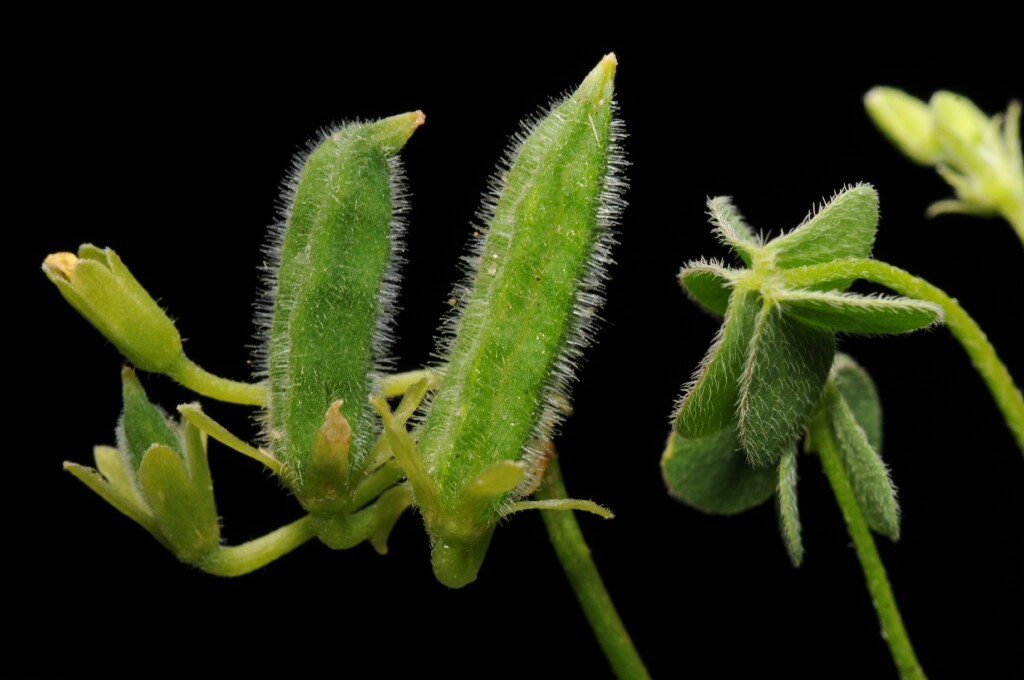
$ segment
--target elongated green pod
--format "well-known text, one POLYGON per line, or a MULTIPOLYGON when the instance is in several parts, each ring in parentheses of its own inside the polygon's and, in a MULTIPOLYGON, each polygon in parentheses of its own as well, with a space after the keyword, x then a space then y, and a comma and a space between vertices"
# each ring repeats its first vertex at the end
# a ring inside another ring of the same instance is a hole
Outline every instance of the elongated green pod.
POLYGON ((288 186, 282 222, 273 229, 268 247, 267 298, 259 318, 265 335, 260 360, 262 376, 269 379, 271 395, 266 421, 266 444, 282 465, 282 474, 316 521, 318 515, 345 512, 352 487, 361 474, 375 438, 375 416, 367 401, 386 365, 403 225, 404 195, 401 168, 395 155, 425 118, 416 111, 368 124, 349 124, 325 135, 298 163, 288 186), (346 428, 346 437, 335 436, 346 428))
POLYGON ((616 59, 608 54, 574 93, 554 105, 546 116, 531 124, 516 141, 481 213, 487 224, 471 253, 468 277, 453 295, 460 304, 448 323, 440 354, 447 365, 443 383, 428 408, 418 446, 437 491, 437 512, 430 512, 418 498, 434 543, 434 570, 441 581, 456 588, 474 579, 494 526, 506 507, 536 483, 544 453, 537 442, 549 436, 560 421, 581 350, 586 346, 602 298, 600 294, 613 241, 612 231, 622 207, 621 157, 617 142, 621 135, 612 100, 616 59), (516 479, 498 485, 485 470, 508 461, 517 463, 516 479))

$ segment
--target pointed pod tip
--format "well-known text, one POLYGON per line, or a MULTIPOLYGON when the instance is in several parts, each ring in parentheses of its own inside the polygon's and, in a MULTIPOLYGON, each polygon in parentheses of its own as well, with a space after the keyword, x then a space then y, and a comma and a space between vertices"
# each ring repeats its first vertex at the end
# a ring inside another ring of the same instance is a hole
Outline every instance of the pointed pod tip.
POLYGON ((420 110, 416 110, 383 119, 373 124, 373 128, 379 141, 392 153, 397 153, 406 143, 415 131, 425 123, 426 118, 424 113, 420 110))
POLYGON ((614 53, 608 53, 588 75, 579 88, 578 94, 597 100, 600 106, 611 96, 611 90, 618 63, 614 53))

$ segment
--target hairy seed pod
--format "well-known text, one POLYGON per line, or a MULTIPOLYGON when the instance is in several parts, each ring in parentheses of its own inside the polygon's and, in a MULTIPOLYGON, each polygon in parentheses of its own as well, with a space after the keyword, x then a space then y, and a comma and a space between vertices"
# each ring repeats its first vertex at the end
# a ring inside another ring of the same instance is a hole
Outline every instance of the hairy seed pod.
POLYGON ((266 420, 266 443, 283 467, 283 474, 305 508, 315 515, 342 511, 347 500, 349 476, 360 470, 374 442, 376 416, 366 402, 378 379, 390 339, 390 322, 396 289, 404 194, 397 153, 425 118, 416 111, 368 124, 348 124, 330 133, 301 160, 288 187, 282 222, 273 230, 267 252, 273 263, 268 267, 268 303, 262 314, 265 341, 261 363, 272 393, 266 420), (350 427, 347 437, 324 440, 324 432, 335 432, 350 427), (325 411, 334 403, 342 418, 332 411, 325 420, 325 411))
POLYGON ((420 439, 420 453, 436 485, 443 514, 460 518, 458 530, 425 519, 434 539, 435 571, 448 585, 460 585, 473 578, 480 563, 456 545, 463 539, 480 558, 504 504, 516 499, 535 482, 545 453, 538 442, 550 435, 563 413, 576 365, 587 342, 598 310, 614 225, 623 205, 622 157, 617 144, 621 134, 612 100, 616 60, 610 54, 595 68, 576 91, 553 106, 545 117, 529 124, 512 148, 481 213, 487 224, 471 253, 468 277, 453 295, 460 305, 449 322, 441 355, 446 365, 444 379, 427 412, 420 439), (442 577, 449 547, 454 571, 464 571, 463 576, 442 577), (484 503, 467 500, 485 486, 495 492, 484 503))

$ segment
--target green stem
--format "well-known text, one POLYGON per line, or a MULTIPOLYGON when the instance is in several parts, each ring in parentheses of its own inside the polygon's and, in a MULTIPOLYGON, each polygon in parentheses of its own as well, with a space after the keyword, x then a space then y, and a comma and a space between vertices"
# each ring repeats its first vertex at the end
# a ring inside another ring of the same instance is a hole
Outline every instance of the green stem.
POLYGON ((897 606, 886 572, 876 548, 873 538, 855 497, 848 477, 838 454, 831 430, 823 420, 819 419, 811 424, 811 440, 818 453, 855 546, 875 609, 882 627, 882 634, 887 642, 901 678, 924 680, 925 676, 917 659, 897 606))
POLYGON ((307 516, 258 538, 238 546, 220 546, 203 560, 199 566, 209 573, 220 576, 240 576, 258 569, 292 551, 312 538, 314 533, 310 516, 307 516))
POLYGON ((943 309, 947 326, 960 343, 985 382, 1020 448, 1024 453, 1024 398, 984 332, 953 298, 928 282, 894 266, 872 259, 850 258, 823 264, 785 270, 784 276, 787 283, 799 287, 812 285, 823 281, 859 278, 878 283, 906 296, 936 303, 943 309))
MULTIPOLYGON (((587 619, 615 674, 621 680, 649 680, 650 676, 617 612, 600 576, 573 512, 569 511, 543 510, 541 514, 553 546, 587 619)), ((557 460, 552 460, 536 493, 540 500, 564 499, 568 497, 560 472, 557 460)))
POLYGON ((248 383, 222 378, 208 372, 183 355, 179 359, 166 374, 184 386, 203 396, 230 403, 257 406, 265 406, 269 400, 269 393, 266 385, 259 383, 248 383))
POLYGON ((374 500, 404 477, 404 470, 392 459, 369 475, 359 483, 354 492, 350 506, 353 510, 357 510, 365 506, 374 500))

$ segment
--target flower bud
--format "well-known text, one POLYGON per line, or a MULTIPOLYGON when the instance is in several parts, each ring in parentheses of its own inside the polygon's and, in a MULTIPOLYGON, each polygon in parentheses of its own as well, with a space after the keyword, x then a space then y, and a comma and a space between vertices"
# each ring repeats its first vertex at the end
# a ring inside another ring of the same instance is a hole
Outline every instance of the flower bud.
POLYGON ((986 138, 991 126, 991 120, 975 104, 965 97, 948 91, 935 92, 931 99, 931 109, 934 115, 939 139, 951 158, 960 161, 976 154, 979 148, 986 145, 986 138))
POLYGON ((78 255, 65 252, 49 255, 43 263, 43 271, 70 304, 112 343, 131 362, 140 369, 153 372, 166 372, 182 358, 181 338, 173 322, 131 274, 114 251, 86 244, 80 247, 78 255))
POLYGON ((917 163, 924 165, 934 165, 941 161, 941 150, 934 117, 926 103, 898 89, 886 87, 875 87, 865 95, 864 102, 868 112, 874 122, 893 143, 905 154, 917 163))

